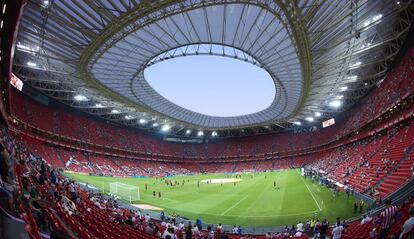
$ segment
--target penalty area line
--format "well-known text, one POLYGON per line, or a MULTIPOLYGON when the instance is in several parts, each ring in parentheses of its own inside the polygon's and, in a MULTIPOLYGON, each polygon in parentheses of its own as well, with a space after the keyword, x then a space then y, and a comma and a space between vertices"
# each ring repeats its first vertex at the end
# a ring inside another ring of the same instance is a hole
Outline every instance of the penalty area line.
POLYGON ((243 201, 249 196, 247 195, 241 199, 235 204, 226 210, 222 213, 219 215, 224 215, 225 214, 229 211, 231 210, 243 201))
POLYGON ((301 175, 298 176, 302 179, 302 180, 306 187, 308 191, 311 195, 319 210, 319 211, 323 211, 322 210, 319 204, 315 198, 315 197, 309 188, 305 181, 301 175))

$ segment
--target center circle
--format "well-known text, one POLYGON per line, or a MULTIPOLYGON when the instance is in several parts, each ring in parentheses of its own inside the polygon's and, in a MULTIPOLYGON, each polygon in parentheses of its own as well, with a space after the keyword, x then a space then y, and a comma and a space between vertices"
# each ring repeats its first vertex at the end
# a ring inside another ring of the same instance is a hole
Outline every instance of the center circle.
POLYGON ((258 65, 239 59, 214 55, 190 55, 182 57, 176 57, 160 61, 145 68, 144 73, 145 79, 154 90, 169 101, 185 109, 205 115, 219 117, 229 117, 240 116, 259 112, 267 108, 271 105, 275 98, 276 93, 275 84, 269 73, 258 65))

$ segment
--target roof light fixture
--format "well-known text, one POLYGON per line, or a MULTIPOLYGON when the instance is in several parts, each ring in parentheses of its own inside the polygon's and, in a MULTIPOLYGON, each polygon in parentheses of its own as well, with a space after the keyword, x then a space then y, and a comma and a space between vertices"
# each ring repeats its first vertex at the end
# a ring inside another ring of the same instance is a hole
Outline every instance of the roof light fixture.
POLYGON ((166 132, 168 132, 171 128, 171 126, 167 124, 166 124, 162 126, 161 131, 166 132))
POLYGON ((358 76, 356 75, 352 75, 354 76, 348 76, 346 79, 352 82, 355 82, 358 78, 358 76))
POLYGON ((30 67, 37 67, 37 64, 31 61, 30 61, 26 63, 28 64, 27 65, 30 67))
POLYGON ((86 96, 79 94, 78 94, 74 96, 74 99, 77 101, 88 101, 88 98, 86 96))
POLYGON ((332 107, 335 108, 339 108, 342 104, 342 102, 338 100, 333 100, 335 101, 332 101, 328 104, 332 107))
POLYGON ((358 61, 350 65, 350 67, 358 67, 363 63, 360 61, 358 61))
POLYGON ((305 119, 309 122, 313 122, 314 120, 314 118, 312 117, 306 117, 305 119))

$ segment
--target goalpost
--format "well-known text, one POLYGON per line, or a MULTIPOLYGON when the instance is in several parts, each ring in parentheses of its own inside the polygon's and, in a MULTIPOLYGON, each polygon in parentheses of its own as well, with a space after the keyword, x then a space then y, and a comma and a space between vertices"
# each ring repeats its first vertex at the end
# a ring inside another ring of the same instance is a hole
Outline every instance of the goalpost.
POLYGON ((139 187, 134 186, 122 183, 116 182, 112 182, 114 183, 109 183, 110 189, 110 193, 119 197, 122 199, 129 201, 129 203, 134 202, 132 201, 140 200, 140 196, 139 187))

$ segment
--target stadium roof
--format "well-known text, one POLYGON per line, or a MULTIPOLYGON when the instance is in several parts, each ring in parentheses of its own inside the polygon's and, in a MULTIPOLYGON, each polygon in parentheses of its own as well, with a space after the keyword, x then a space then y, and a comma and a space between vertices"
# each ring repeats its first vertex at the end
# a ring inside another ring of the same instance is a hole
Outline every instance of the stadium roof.
POLYGON ((91 114, 127 125, 152 130, 168 129, 170 135, 191 136, 200 129, 222 136, 270 132, 299 125, 308 125, 329 118, 351 106, 384 78, 387 69, 400 47, 411 24, 410 17, 413 13, 413 1, 352 1, 332 0, 326 1, 312 0, 290 1, 245 0, 223 1, 176 1, 98 0, 45 1, 33 0, 26 6, 19 31, 13 69, 15 74, 35 88, 60 101, 91 114), (271 75, 276 89, 275 99, 269 107, 257 113, 233 117, 218 117, 205 115, 185 109, 169 101, 152 88, 146 80, 143 73, 146 68, 161 61, 191 55, 216 55, 245 61, 263 68, 271 75))

